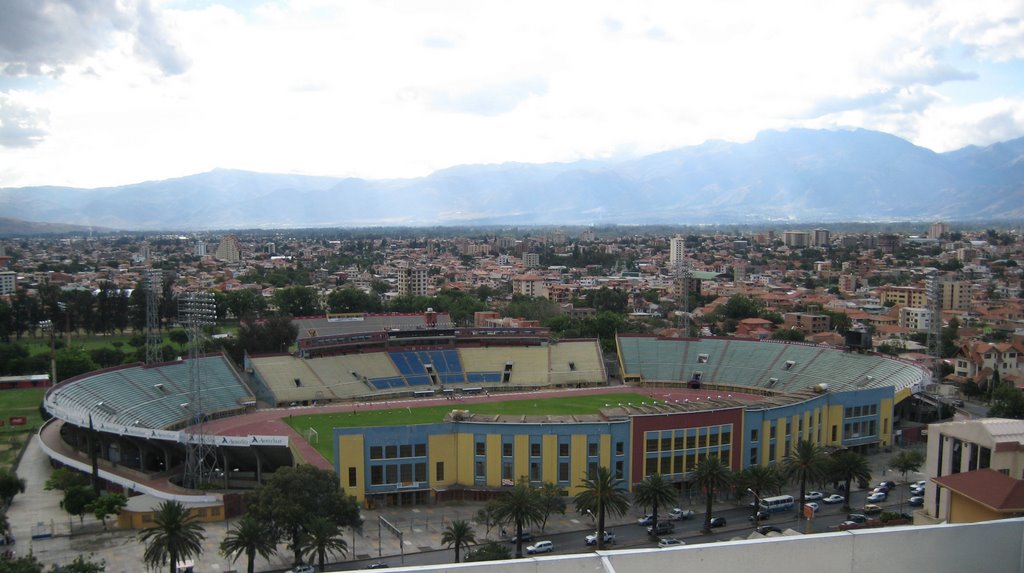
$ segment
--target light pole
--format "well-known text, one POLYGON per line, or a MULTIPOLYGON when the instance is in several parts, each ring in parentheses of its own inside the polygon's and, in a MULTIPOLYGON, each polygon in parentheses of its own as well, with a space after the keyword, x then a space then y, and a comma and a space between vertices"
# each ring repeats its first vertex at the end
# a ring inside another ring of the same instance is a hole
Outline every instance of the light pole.
POLYGON ((70 313, 69 315, 67 304, 63 302, 57 302, 58 308, 60 312, 64 314, 65 320, 65 331, 67 339, 67 346, 69 349, 71 344, 70 321, 70 313))
POLYGON ((753 525, 755 531, 759 525, 759 518, 761 500, 760 496, 749 487, 745 490, 755 497, 754 509, 751 518, 753 525))
POLYGON ((39 325, 42 330, 49 333, 50 343, 51 380, 51 386, 56 385, 58 381, 57 376, 55 353, 55 345, 53 324, 51 320, 44 320, 39 322, 39 325))

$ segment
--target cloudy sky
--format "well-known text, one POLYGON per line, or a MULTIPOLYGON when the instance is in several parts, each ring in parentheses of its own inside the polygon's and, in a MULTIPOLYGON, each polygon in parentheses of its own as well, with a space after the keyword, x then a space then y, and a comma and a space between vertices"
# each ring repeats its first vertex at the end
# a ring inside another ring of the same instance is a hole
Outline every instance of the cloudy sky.
POLYGON ((1024 136, 1024 1, 733 0, 686 2, 348 0, 344 1, 150 0, 4 0, 0 5, 0 187, 49 184, 93 187, 180 176, 222 167, 261 171, 378 178, 417 176, 454 164, 628 157, 716 139, 745 142, 764 129, 860 127, 890 132, 938 152, 1024 136))

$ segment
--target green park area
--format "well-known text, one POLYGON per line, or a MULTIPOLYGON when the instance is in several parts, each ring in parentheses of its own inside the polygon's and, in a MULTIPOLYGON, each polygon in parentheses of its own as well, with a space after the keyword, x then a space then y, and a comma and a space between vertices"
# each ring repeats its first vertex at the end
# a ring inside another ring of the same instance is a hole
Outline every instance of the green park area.
POLYGON ((650 396, 634 393, 616 393, 612 394, 592 394, 567 397, 537 397, 495 402, 454 401, 441 406, 408 407, 372 410, 367 408, 350 412, 291 416, 285 417, 284 421, 306 438, 311 427, 315 431, 317 438, 311 444, 328 460, 333 461, 334 453, 332 438, 334 428, 411 425, 439 423, 454 409, 469 410, 472 414, 489 415, 574 415, 595 414, 608 404, 629 403, 638 403, 651 400, 650 396))
POLYGON ((46 390, 45 388, 28 388, 22 389, 0 390, 0 414, 3 424, 0 428, 0 468, 11 468, 18 453, 28 439, 42 424, 39 408, 46 390), (24 417, 28 420, 25 425, 10 425, 11 417, 24 417))

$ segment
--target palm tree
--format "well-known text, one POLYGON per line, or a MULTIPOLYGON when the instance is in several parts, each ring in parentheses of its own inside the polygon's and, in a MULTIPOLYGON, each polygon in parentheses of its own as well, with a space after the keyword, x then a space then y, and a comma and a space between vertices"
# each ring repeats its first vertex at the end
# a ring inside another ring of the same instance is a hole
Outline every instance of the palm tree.
POLYGON ((315 556, 317 558, 319 571, 324 571, 327 553, 346 556, 348 547, 343 537, 343 532, 341 526, 326 517, 315 517, 307 525, 302 536, 300 552, 306 554, 308 561, 312 561, 315 556))
POLYGON ((467 520, 455 520, 446 528, 442 536, 441 542, 449 547, 454 547, 455 553, 455 562, 460 563, 460 550, 476 543, 475 533, 467 520))
POLYGON ((850 510, 851 487, 853 480, 860 482, 869 482, 872 476, 869 463, 864 456, 851 450, 844 450, 831 457, 832 472, 836 477, 844 482, 845 494, 844 509, 850 510))
POLYGON ((153 518, 154 526, 139 532, 138 539, 147 545, 144 554, 144 560, 147 565, 154 568, 169 564, 169 573, 176 573, 178 561, 198 557, 202 551, 202 542, 205 538, 202 526, 183 504, 177 501, 164 501, 157 508, 153 518))
POLYGON ((766 497, 766 493, 779 492, 784 481, 774 466, 766 466, 760 465, 749 467, 741 471, 738 478, 744 488, 749 488, 753 493, 755 497, 754 508, 751 514, 755 515, 759 510, 759 499, 766 497))
POLYGON ((243 554, 247 556, 247 573, 254 573, 255 559, 257 554, 267 560, 277 552, 276 540, 273 536, 271 530, 251 516, 247 514, 240 519, 227 533, 225 538, 220 545, 221 554, 227 557, 231 557, 233 561, 243 554))
POLYGON ((540 524, 543 519, 543 509, 538 491, 532 488, 524 476, 518 480, 515 486, 499 499, 495 505, 495 518, 499 523, 514 524, 516 539, 516 558, 522 558, 522 535, 524 526, 540 524))
POLYGON ((710 534, 711 526, 712 510, 713 500, 715 492, 724 489, 733 482, 733 476, 731 470, 716 456, 708 456, 699 462, 694 470, 694 482, 706 495, 706 507, 704 523, 701 532, 710 534))
POLYGON ((593 477, 584 479, 582 485, 582 489, 574 498, 575 508, 579 513, 590 512, 597 515, 597 546, 600 551, 604 546, 605 518, 606 514, 614 516, 624 515, 630 506, 627 492, 622 480, 616 479, 607 467, 598 467, 593 477))
POLYGON ((662 475, 656 473, 646 477, 635 486, 634 502, 639 505, 652 508, 652 526, 657 529, 659 507, 668 507, 674 504, 678 497, 678 493, 673 484, 664 479, 662 475))
POLYGON ((802 514, 803 507, 806 502, 806 485, 809 480, 820 480, 825 476, 828 460, 822 449, 810 440, 799 440, 791 452, 784 457, 783 464, 783 471, 787 478, 800 482, 800 491, 799 504, 797 510, 798 515, 802 514))

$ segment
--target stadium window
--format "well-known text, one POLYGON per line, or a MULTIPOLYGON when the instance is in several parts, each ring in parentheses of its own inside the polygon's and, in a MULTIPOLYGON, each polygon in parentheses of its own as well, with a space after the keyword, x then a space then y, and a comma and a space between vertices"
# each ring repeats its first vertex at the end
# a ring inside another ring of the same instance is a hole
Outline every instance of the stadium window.
POLYGON ((753 466, 758 465, 759 461, 758 456, 758 448, 754 447, 755 448, 751 448, 750 452, 749 465, 753 466))
POLYGON ((415 451, 415 457, 426 457, 426 443, 419 443, 414 445, 415 451))
POLYGON ((385 466, 385 483, 389 484, 393 484, 398 482, 398 466, 399 465, 395 464, 385 466))
POLYGON ((389 446, 385 446, 385 459, 396 459, 398 456, 398 447, 395 445, 391 445, 389 446))
POLYGON ((831 441, 834 442, 837 440, 837 425, 833 425, 831 429, 831 441))
POLYGON ((376 460, 383 459, 383 450, 382 446, 372 446, 370 449, 370 460, 376 460))
POLYGON ((445 477, 444 469, 444 462, 438 461, 435 465, 435 481, 444 481, 445 477))
POLYGON ((667 475, 671 473, 671 463, 672 459, 669 455, 664 457, 660 458, 660 473, 663 475, 667 475))
POLYGON ((513 479, 513 466, 512 462, 502 462, 502 479, 509 480, 513 479))
POLYGON ((758 435, 759 433, 757 429, 751 429, 750 440, 755 443, 758 439, 758 435))
POLYGON ((560 462, 558 472, 558 478, 560 482, 569 482, 569 462, 560 462))
POLYGON ((615 479, 624 479, 624 461, 616 461, 615 464, 615 479))
POLYGON ((412 464, 400 464, 400 481, 403 483, 408 483, 413 481, 413 469, 412 464))
POLYGON ((531 446, 531 454, 530 452, 531 457, 541 457, 541 444, 537 443, 533 443, 531 446))
POLYGON ((371 467, 371 485, 383 485, 383 466, 375 465, 371 467))
POLYGON ((349 487, 357 487, 357 472, 355 467, 348 467, 348 483, 349 487))
POLYGON ((475 445, 476 455, 481 456, 486 455, 486 443, 483 441, 478 441, 475 445))
POLYGON ((719 435, 719 443, 722 445, 731 445, 731 428, 725 427, 719 435))
POLYGON ((399 448, 399 458, 407 458, 412 457, 412 447, 411 443, 406 445, 401 445, 399 448))
POLYGON ((588 445, 588 457, 595 457, 599 455, 599 444, 596 442, 589 442, 588 445))
POLYGON ((696 464, 696 458, 695 454, 691 453, 686 455, 686 459, 685 466, 688 471, 692 471, 696 464))
POLYGON ((426 472, 426 463, 421 462, 414 464, 414 477, 416 482, 423 482, 427 480, 426 472))
POLYGON ((618 441, 615 446, 616 450, 616 455, 624 455, 624 442, 620 441, 618 441))
POLYGON ((592 462, 588 464, 588 468, 587 475, 588 479, 595 479, 598 473, 600 465, 596 462, 592 462))
POLYGON ((475 464, 475 478, 480 479, 484 479, 486 476, 486 466, 485 462, 481 461, 477 461, 475 464))
POLYGON ((673 473, 678 474, 683 473, 683 469, 684 457, 681 455, 677 455, 672 457, 673 463, 673 473))
POLYGON ((658 438, 648 438, 646 441, 646 451, 651 452, 658 451, 659 447, 658 438))
POLYGON ((649 476, 658 473, 658 458, 654 457, 646 457, 645 472, 645 476, 649 476))
POLYGON ((530 480, 535 482, 541 480, 541 468, 540 463, 536 462, 532 462, 530 465, 530 480))
POLYGON ((568 457, 570 453, 569 444, 567 443, 559 443, 559 457, 568 457))
POLYGON ((775 423, 771 423, 770 426, 770 434, 769 439, 775 439, 776 437, 776 427, 775 423))
POLYGON ((502 457, 512 457, 513 453, 513 443, 503 443, 502 446, 502 457))
POLYGON ((697 437, 695 433, 691 430, 688 434, 686 440, 686 449, 695 449, 697 446, 697 437))

